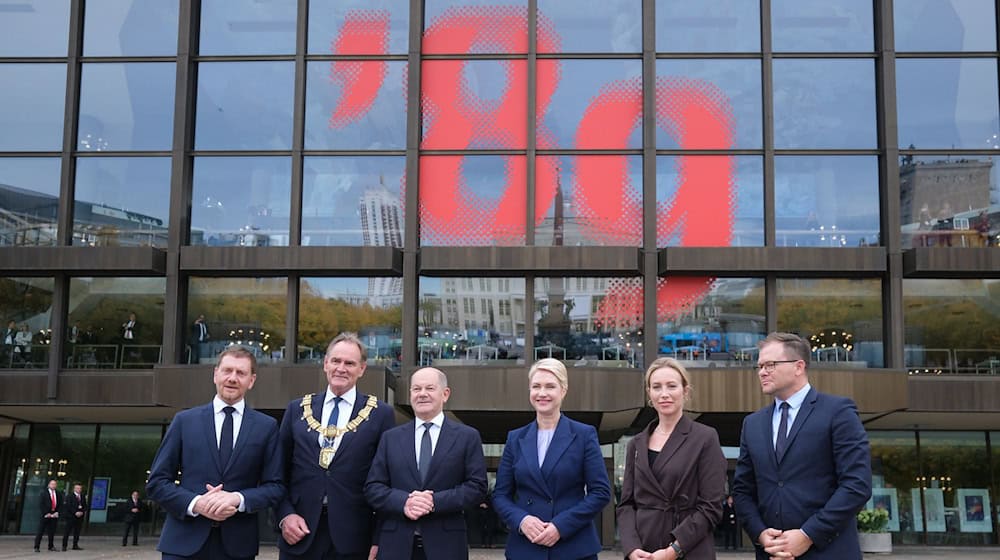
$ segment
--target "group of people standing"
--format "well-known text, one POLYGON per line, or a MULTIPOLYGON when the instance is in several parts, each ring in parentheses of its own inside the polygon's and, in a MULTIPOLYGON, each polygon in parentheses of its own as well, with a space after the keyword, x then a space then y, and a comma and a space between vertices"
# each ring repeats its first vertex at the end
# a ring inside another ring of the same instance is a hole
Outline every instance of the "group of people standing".
POLYGON ((18 327, 15 321, 11 320, 3 331, 1 340, 2 346, 0 350, 0 367, 7 367, 30 366, 32 361, 31 355, 33 335, 27 323, 18 327))
MULTIPOLYGON (((257 512, 274 507, 281 533, 278 545, 281 559, 367 560, 374 558, 426 560, 468 558, 464 510, 480 507, 487 493, 486 467, 479 432, 443 415, 451 392, 446 373, 434 368, 419 369, 410 376, 409 398, 415 418, 396 427, 393 407, 356 388, 368 361, 365 347, 354 334, 344 333, 331 340, 324 359, 326 390, 291 401, 280 422, 247 406, 244 398, 257 379, 255 355, 237 346, 221 352, 213 374, 217 394, 211 403, 179 413, 170 426, 152 464, 147 491, 169 513, 158 545, 164 559, 254 558, 259 550, 257 512)), ((763 389, 776 403, 746 418, 733 490, 736 514, 758 548, 757 558, 861 559, 853 517, 871 495, 867 438, 851 401, 815 392, 808 383, 809 348, 798 336, 775 333, 762 342, 757 372, 763 389)), ((527 376, 528 399, 536 414, 532 423, 509 432, 498 470, 491 503, 509 532, 505 556, 518 560, 595 560, 602 547, 593 521, 611 500, 611 486, 595 428, 562 415, 561 406, 570 386, 566 366, 556 359, 542 359, 531 366, 527 376)), ((646 394, 658 417, 629 442, 621 498, 616 510, 623 551, 627 559, 715 558, 713 531, 721 520, 726 492, 726 464, 716 431, 682 414, 692 389, 685 367, 674 359, 656 359, 645 374, 646 394)))
POLYGON ((89 502, 83 493, 81 484, 74 484, 72 491, 64 495, 59 493, 57 489, 57 480, 51 479, 39 496, 39 507, 41 518, 34 542, 34 552, 40 552, 40 546, 43 536, 47 534, 48 542, 48 550, 55 551, 54 539, 59 519, 65 519, 62 543, 62 551, 67 551, 70 535, 73 539, 72 544, 72 550, 83 550, 79 545, 80 530, 83 524, 83 518, 89 507, 89 502))

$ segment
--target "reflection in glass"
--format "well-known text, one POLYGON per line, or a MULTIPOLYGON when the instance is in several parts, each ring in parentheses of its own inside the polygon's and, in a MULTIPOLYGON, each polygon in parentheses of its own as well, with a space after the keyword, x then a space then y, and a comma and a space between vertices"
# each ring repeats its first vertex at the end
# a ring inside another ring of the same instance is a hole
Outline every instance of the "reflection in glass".
MULTIPOLYGON (((725 122, 725 141, 716 146, 691 145, 705 141, 692 138, 677 137, 660 122, 657 127, 657 148, 664 149, 693 148, 760 148, 762 144, 762 114, 760 61, 754 60, 689 60, 672 59, 656 61, 656 69, 658 89, 656 101, 660 111, 680 122, 686 108, 702 106, 702 97, 695 97, 693 92, 705 96, 724 110, 721 114, 732 115, 725 122), (665 84, 667 91, 660 92, 661 84, 665 84)), ((686 126, 679 126, 671 121, 671 128, 683 130, 704 130, 707 123, 688 121, 686 126)))
POLYGON ((527 211, 526 184, 526 160, 524 156, 421 156, 419 168, 419 201, 421 246, 458 246, 523 245, 525 241, 525 220, 527 211))
POLYGON ((886 495, 895 492, 897 499, 897 509, 890 515, 895 519, 895 523, 890 523, 889 529, 893 534, 893 544, 918 544, 922 530, 922 514, 919 482, 920 472, 917 459, 915 432, 905 431, 868 431, 871 452, 872 482, 876 495, 886 495))
POLYGON ((497 0, 426 0, 424 8, 424 23, 423 50, 425 54, 506 53, 527 53, 527 0, 508 0, 499 5, 497 0), (484 28, 482 33, 462 32, 471 25, 484 28), (483 22, 485 24, 470 24, 470 20, 483 22))
POLYGON ((945 59, 901 59, 896 62, 899 145, 903 148, 942 148, 995 149, 1000 143, 1000 110, 998 106, 997 61, 988 59, 945 59))
POLYGON ((200 55, 291 54, 295 52, 297 0, 271 0, 264 2, 257 0, 202 0, 200 12, 201 20, 199 47, 200 55))
POLYGON ((765 313, 764 280, 759 278, 700 278, 670 277, 661 280, 664 284, 660 289, 657 324, 658 355, 682 359, 687 367, 718 367, 723 366, 746 367, 755 363, 758 342, 767 335, 765 313), (694 294, 694 298, 689 303, 680 299, 682 293, 694 294), (691 287, 691 291, 684 291, 684 287, 691 287))
POLYGON ((775 160, 775 192, 776 244, 780 246, 855 247, 880 245, 879 225, 878 164, 876 156, 777 156, 775 160))
POLYGON ((302 246, 380 246, 402 248, 404 231, 402 198, 405 158, 399 157, 305 157, 302 208, 302 246))
POLYGON ((594 52, 637 53, 641 51, 642 28, 641 23, 641 3, 633 0, 578 0, 571 2, 556 0, 538 0, 539 35, 551 31, 555 36, 558 47, 550 50, 542 48, 547 44, 542 37, 539 41, 539 52, 594 52))
MULTIPOLYGON (((25 496, 36 497, 40 495, 50 479, 57 479, 57 492, 64 494, 71 491, 73 482, 78 481, 85 483, 90 480, 95 451, 94 447, 96 424, 91 424, 54 423, 56 424, 33 424, 31 432, 31 448, 26 458, 32 462, 26 470, 25 496)), ((20 529, 23 534, 33 534, 42 518, 39 500, 28 498, 23 505, 20 529)), ((61 522, 57 528, 61 530, 61 522)))
POLYGON ((404 149, 406 141, 405 63, 401 61, 367 61, 317 61, 308 63, 305 128, 305 145, 307 149, 369 149, 373 150, 404 149), (369 84, 378 84, 377 93, 373 91, 371 96, 359 101, 346 87, 360 75, 369 84))
MULTIPOLYGON (((990 478, 988 469, 984 468, 989 460, 984 432, 944 432, 920 431, 920 454, 921 484, 925 489, 925 499, 930 489, 940 490, 939 496, 943 497, 943 508, 939 507, 934 511, 928 511, 927 545, 983 545, 992 544, 992 525, 987 507, 996 503, 989 495, 990 478), (943 522, 932 526, 932 513, 942 513, 943 522)), ((929 506, 932 500, 926 500, 929 506)))
POLYGON ((763 177, 762 159, 756 156, 658 156, 657 161, 657 247, 694 246, 764 246, 763 177), (729 169, 730 174, 721 176, 709 170, 729 169))
POLYGON ((912 51, 924 52, 935 51, 996 51, 996 22, 993 0, 894 0, 893 5, 893 15, 895 47, 899 52, 912 51))
POLYGON ((308 53, 313 54, 405 54, 408 50, 409 5, 398 0, 309 0, 308 53), (342 34, 348 29, 358 31, 357 40, 350 40, 342 34), (378 29, 379 40, 374 40, 370 32, 378 29))
POLYGON ((876 148, 874 67, 872 60, 852 59, 776 59, 773 65, 775 98, 774 103, 775 147, 780 148, 876 148))
POLYGON ((523 278, 441 278, 419 277, 420 298, 418 306, 418 365, 425 366, 472 365, 501 362, 524 364, 525 324, 524 308, 525 300, 525 282, 523 278))
POLYGON ((250 62, 204 62, 199 64, 197 110, 195 141, 196 148, 201 150, 222 149, 291 149, 294 63, 286 61, 254 61, 250 62))
POLYGON ((175 1, 121 0, 87 0, 84 12, 84 56, 174 56, 177 52, 177 40, 179 3, 175 1))
POLYGON ((1000 279, 903 279, 903 313, 905 329, 905 364, 910 373, 929 374, 1000 374, 1000 344, 995 336, 1000 319, 1000 279))
MULTIPOLYGON (((23 485, 29 475, 33 473, 33 469, 29 471, 29 466, 27 461, 30 454, 30 433, 32 425, 27 423, 20 423, 14 425, 7 443, 12 458, 19 458, 19 461, 10 463, 10 467, 7 486, 2 491, 6 492, 8 503, 25 503, 23 485)), ((17 523, 18 519, 14 508, 9 508, 0 525, 0 529, 9 534, 17 532, 17 523)))
POLYGON ((228 346, 234 344, 246 347, 254 353, 260 363, 280 362, 286 360, 285 332, 287 301, 287 278, 221 278, 191 277, 189 283, 189 293, 187 317, 192 319, 203 315, 205 323, 212 334, 211 340, 201 348, 202 360, 210 360, 228 346))
POLYGON ((402 342, 402 302, 403 296, 402 277, 372 277, 368 278, 301 278, 300 285, 298 340, 299 345, 295 358, 296 362, 322 363, 327 346, 337 332, 356 332, 367 347, 369 365, 381 365, 397 371, 400 366, 402 342))
POLYGON ((0 223, 0 246, 47 246, 56 245, 61 166, 59 158, 2 158, 0 162, 0 211, 5 217, 0 223))
POLYGON ((833 2, 826 0, 772 0, 772 43, 774 52, 829 52, 833 51, 870 52, 874 48, 873 3, 869 0, 840 0, 833 2))
POLYGON ((880 279, 848 279, 778 278, 777 283, 777 331, 798 333, 811 344, 813 368, 828 365, 840 367, 883 367, 882 302, 880 279))
POLYGON ((568 366, 596 365, 618 367, 641 368, 644 363, 642 343, 643 307, 643 290, 641 278, 606 278, 573 277, 569 278, 535 278, 534 312, 535 330, 534 355, 530 357, 531 361, 551 357, 566 361, 568 366))
POLYGON ((164 306, 166 278, 78 277, 70 279, 70 304, 67 322, 66 366, 70 368, 99 369, 150 369, 161 360, 164 306))
MULTIPOLYGON (((130 508, 122 507, 134 491, 139 491, 141 500, 145 492, 146 471, 151 464, 161 441, 162 425, 134 425, 102 424, 100 429, 94 477, 109 477, 113 482, 108 489, 108 502, 107 517, 104 524, 91 523, 87 530, 89 535, 99 534, 119 536, 123 534, 126 514, 130 508)), ((148 527, 151 520, 151 508, 147 507, 140 515, 140 527, 148 527)))
POLYGON ((52 335, 50 325, 54 279, 42 277, 34 278, 0 277, 0 334, 0 368, 47 368, 52 335))
POLYGON ((639 247, 642 243, 642 162, 639 156, 578 155, 574 156, 547 156, 538 158, 536 166, 536 211, 543 214, 542 220, 536 224, 536 245, 572 246, 589 245, 627 246, 639 247))
POLYGON ((903 247, 1000 247, 1000 188, 997 181, 997 168, 1000 158, 981 155, 937 156, 921 156, 903 155, 900 162, 900 215, 903 247))
MULTIPOLYGON (((557 87, 549 102, 538 98, 539 115, 537 136, 538 148, 630 149, 641 147, 641 60, 562 60, 553 62, 557 77, 557 87), (628 107, 627 116, 618 120, 622 110, 618 103, 625 103, 628 107), (609 114, 615 116, 614 127, 608 127, 609 114)), ((540 62, 539 73, 545 69, 540 62)))
POLYGON ((122 64, 91 63, 82 65, 78 143, 79 151, 169 150, 172 142, 174 99, 174 86, 176 67, 175 63, 126 63, 122 64))
MULTIPOLYGON (((4 13, 0 20, 0 57, 63 57, 67 55, 69 27, 70 0, 19 0, 6 2, 0 6, 0 13, 4 13)), ((9 83, 1 78, 0 83, 9 83)))
POLYGON ((58 151, 62 148, 66 79, 66 64, 0 64, 0 83, 9 85, 0 90, 0 151, 58 151))
POLYGON ((194 160, 190 245, 229 246, 287 246, 289 230, 291 163, 287 157, 199 157, 194 160))
POLYGON ((92 158, 77 159, 75 191, 73 245, 94 246, 139 246, 166 247, 167 243, 171 163, 170 158, 92 158))
POLYGON ((758 2, 750 0, 703 0, 696 2, 679 2, 672 0, 656 0, 656 51, 661 52, 760 52, 760 9, 758 2))

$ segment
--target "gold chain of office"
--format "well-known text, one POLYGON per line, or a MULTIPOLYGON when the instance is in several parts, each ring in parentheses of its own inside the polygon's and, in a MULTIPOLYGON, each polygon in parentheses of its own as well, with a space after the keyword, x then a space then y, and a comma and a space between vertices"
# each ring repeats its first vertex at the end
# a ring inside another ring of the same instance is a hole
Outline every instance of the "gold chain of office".
POLYGON ((342 428, 334 426, 329 426, 324 429, 320 423, 314 418, 312 408, 312 399, 315 394, 305 394, 302 400, 301 405, 303 413, 302 418, 306 421, 309 428, 318 432, 328 439, 332 439, 357 430, 359 426, 369 418, 373 410, 377 409, 378 401, 375 396, 370 395, 364 408, 359 411, 358 415, 342 428))

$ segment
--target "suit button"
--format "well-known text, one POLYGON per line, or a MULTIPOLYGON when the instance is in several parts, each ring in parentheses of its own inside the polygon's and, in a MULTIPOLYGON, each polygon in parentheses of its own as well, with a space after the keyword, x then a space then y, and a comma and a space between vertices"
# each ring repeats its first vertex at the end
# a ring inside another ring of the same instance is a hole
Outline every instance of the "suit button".
POLYGON ((548 503, 550 505, 554 504, 553 503, 553 501, 552 500, 548 500, 547 504, 548 503))
POLYGON ((528 505, 532 505, 533 503, 534 502, 530 499, 528 499, 527 502, 528 505))
POLYGON ((783 481, 779 481, 778 483, 778 487, 780 488, 783 487, 783 481))
POLYGON ((326 471, 326 477, 330 478, 331 476, 332 478, 332 472, 330 471, 326 471))

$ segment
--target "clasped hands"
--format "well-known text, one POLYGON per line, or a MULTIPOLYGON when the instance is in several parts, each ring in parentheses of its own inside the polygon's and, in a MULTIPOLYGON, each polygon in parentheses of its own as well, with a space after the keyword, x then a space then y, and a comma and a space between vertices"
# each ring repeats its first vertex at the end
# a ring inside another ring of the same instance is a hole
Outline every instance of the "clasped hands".
POLYGON ((550 522, 544 522, 532 515, 528 515, 523 518, 519 527, 520 531, 528 540, 534 544, 548 547, 552 547, 560 540, 560 535, 556 525, 550 522))
POLYGON ((650 552, 641 549, 637 549, 631 552, 628 556, 628 560, 676 560, 676 553, 671 547, 650 552))
POLYGON ((772 559, 779 559, 796 558, 805 554, 812 544, 812 540, 801 529, 795 529, 782 531, 774 528, 766 528, 759 536, 758 541, 772 559))
POLYGON ((405 516, 414 521, 434 511, 433 490, 425 490, 419 491, 415 490, 410 493, 404 505, 403 511, 405 516))
POLYGON ((214 521, 221 522, 235 514, 237 512, 240 502, 240 496, 235 493, 222 490, 223 484, 215 486, 206 483, 206 491, 197 501, 194 506, 193 511, 198 514, 214 521))

